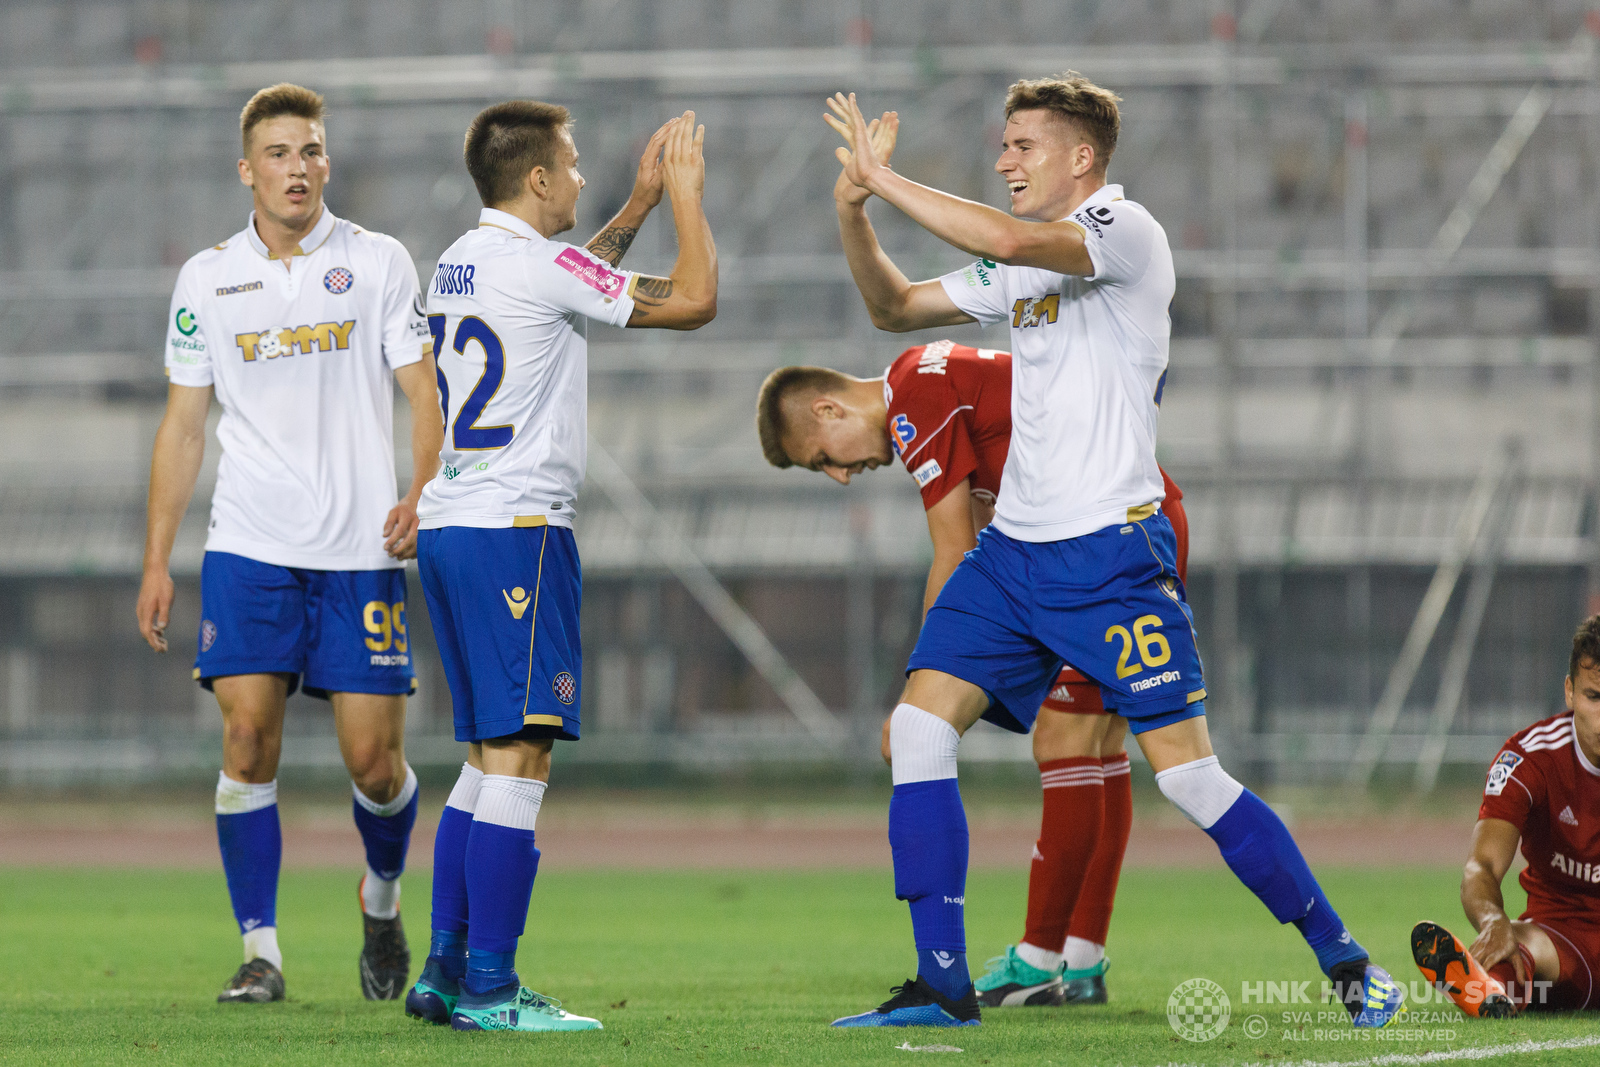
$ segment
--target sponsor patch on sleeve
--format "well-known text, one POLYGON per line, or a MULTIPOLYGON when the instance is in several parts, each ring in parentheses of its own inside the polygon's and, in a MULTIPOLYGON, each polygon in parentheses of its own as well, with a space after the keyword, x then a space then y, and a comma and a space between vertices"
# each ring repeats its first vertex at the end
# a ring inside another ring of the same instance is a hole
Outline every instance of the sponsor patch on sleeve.
POLYGON ((555 258, 555 264, 572 274, 585 284, 608 297, 615 298, 621 294, 625 285, 625 278, 586 256, 574 248, 567 247, 555 258))
POLYGON ((1499 796, 1524 758, 1514 752, 1508 750, 1500 753, 1489 769, 1485 792, 1489 796, 1499 796))
POLYGON ((943 472, 937 460, 931 459, 911 472, 919 487, 924 487, 932 481, 940 476, 943 472))
POLYGON ((902 455, 905 448, 917 437, 917 428, 902 412, 894 416, 890 423, 891 435, 891 444, 896 455, 902 455))

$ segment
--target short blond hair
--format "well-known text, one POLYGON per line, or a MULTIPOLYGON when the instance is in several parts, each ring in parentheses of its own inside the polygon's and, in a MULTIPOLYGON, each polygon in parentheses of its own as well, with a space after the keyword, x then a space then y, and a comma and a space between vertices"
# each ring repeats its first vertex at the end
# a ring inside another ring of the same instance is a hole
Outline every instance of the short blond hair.
POLYGON ((1023 110, 1047 110, 1069 122, 1094 149, 1097 169, 1104 170, 1115 150, 1120 130, 1119 95, 1095 84, 1078 72, 1069 70, 1057 77, 1018 80, 1008 88, 1004 116, 1009 120, 1015 112, 1023 110))
POLYGON ((847 387, 852 379, 838 371, 828 368, 801 365, 782 367, 769 374, 760 388, 757 399, 756 426, 764 457, 770 465, 781 469, 795 466, 784 446, 784 439, 789 429, 784 402, 792 395, 812 396, 847 387))
POLYGON ((262 89, 255 93, 243 108, 240 115, 241 140, 245 155, 249 154, 251 133, 255 127, 268 120, 286 115, 304 118, 324 125, 325 108, 323 96, 313 90, 290 83, 280 83, 262 89))

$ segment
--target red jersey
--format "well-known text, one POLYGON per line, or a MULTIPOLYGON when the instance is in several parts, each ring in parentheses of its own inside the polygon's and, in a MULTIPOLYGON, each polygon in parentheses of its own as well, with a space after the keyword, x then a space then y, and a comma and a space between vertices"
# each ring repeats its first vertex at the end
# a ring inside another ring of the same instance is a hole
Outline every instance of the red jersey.
POLYGON ((1588 762, 1575 738, 1571 711, 1543 720, 1510 737, 1490 766, 1478 818, 1500 819, 1514 825, 1521 834, 1521 850, 1528 864, 1519 879, 1528 896, 1526 918, 1600 920, 1600 768, 1588 762))
MULTIPOLYGON (((885 377, 885 397, 891 445, 919 486, 926 509, 931 509, 965 478, 973 495, 992 502, 999 489, 1011 437, 1011 387, 1012 359, 1009 353, 963 346, 944 340, 908 349, 891 364, 885 377)), ((1177 562, 1180 580, 1186 580, 1188 537, 1180 506, 1182 492, 1162 470, 1166 494, 1163 506, 1178 535, 1177 562)))
POLYGON ((932 508, 963 480, 969 480, 973 495, 992 501, 998 492, 1011 436, 1011 356, 1007 353, 956 345, 947 340, 908 349, 890 365, 885 380, 885 398, 892 447, 918 484, 927 510, 932 508))

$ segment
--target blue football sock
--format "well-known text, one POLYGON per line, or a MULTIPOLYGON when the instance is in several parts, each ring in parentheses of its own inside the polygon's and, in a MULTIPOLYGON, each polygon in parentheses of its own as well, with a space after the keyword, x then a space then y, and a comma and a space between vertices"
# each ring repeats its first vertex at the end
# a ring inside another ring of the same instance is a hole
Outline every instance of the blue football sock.
MULTIPOLYGON (((443 810, 435 835, 432 892, 432 928, 436 937, 447 933, 461 938, 461 968, 465 967, 465 937, 468 927, 468 898, 466 872, 467 845, 474 818, 471 813, 447 805, 443 810)), ((450 974, 459 980, 460 974, 450 974)))
POLYGON ((968 828, 956 778, 902 783, 894 787, 889 814, 889 839, 892 847, 897 898, 909 901, 919 963, 919 977, 938 992, 952 999, 964 998, 972 984, 966 960, 964 921, 964 893, 969 851, 968 828))
POLYGON ((417 779, 413 770, 407 765, 407 778, 399 794, 388 802, 380 804, 363 795, 359 788, 353 788, 353 817, 364 843, 368 867, 382 879, 391 882, 398 878, 404 870, 408 846, 418 807, 417 779))
POLYGON ((1341 963, 1367 957, 1366 951, 1348 932, 1313 875, 1284 823, 1266 803, 1246 788, 1220 818, 1206 830, 1218 846, 1230 869, 1260 898, 1280 923, 1294 923, 1312 948, 1324 973, 1341 963))
POLYGON ((466 879, 469 915, 467 971, 462 985, 467 992, 482 995, 516 980, 513 968, 518 941, 524 930, 540 855, 536 847, 533 826, 545 786, 543 781, 485 774, 466 848, 466 879))
POLYGON ((218 837, 225 875, 234 912, 242 934, 261 927, 276 927, 275 907, 282 851, 282 838, 277 804, 273 803, 258 809, 240 813, 216 814, 218 837))
POLYGON ((465 762, 441 815, 435 834, 432 885, 432 923, 433 937, 430 956, 437 959, 444 975, 458 981, 464 976, 466 964, 466 935, 469 917, 466 878, 466 850, 483 773, 465 762))

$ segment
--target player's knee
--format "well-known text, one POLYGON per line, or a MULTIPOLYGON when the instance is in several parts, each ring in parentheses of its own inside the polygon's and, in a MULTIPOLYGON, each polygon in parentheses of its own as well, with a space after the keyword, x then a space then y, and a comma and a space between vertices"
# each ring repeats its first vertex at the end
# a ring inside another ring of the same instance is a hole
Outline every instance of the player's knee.
POLYGON ((398 794, 405 782, 405 761, 385 746, 377 743, 363 743, 349 747, 347 758, 347 769, 356 787, 368 798, 378 803, 386 803, 398 794))
POLYGON ((896 785, 956 777, 956 754, 959 743, 959 734, 949 722, 910 704, 902 703, 893 711, 888 724, 889 751, 893 780, 896 785))
POLYGON ((1159 771, 1155 776, 1159 789, 1188 818, 1202 829, 1208 829, 1228 811, 1244 791, 1244 787, 1221 768, 1215 755, 1159 771))
MULTIPOLYGON (((225 720, 223 741, 227 762, 253 774, 274 770, 281 744, 281 737, 278 731, 244 716, 235 716, 225 720)), ((256 781, 253 776, 247 780, 256 781)))

